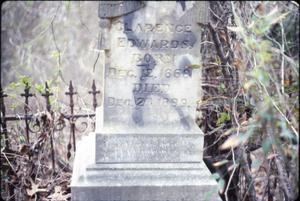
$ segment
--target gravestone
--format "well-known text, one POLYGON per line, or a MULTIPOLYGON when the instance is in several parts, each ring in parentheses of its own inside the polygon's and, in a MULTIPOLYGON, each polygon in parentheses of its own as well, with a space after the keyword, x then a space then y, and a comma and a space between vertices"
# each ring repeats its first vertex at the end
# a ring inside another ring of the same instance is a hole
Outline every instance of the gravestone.
POLYGON ((203 134, 195 122, 197 103, 201 96, 200 78, 201 72, 199 68, 200 60, 201 28, 198 23, 206 23, 208 16, 208 2, 180 1, 112 1, 100 1, 99 8, 101 39, 100 47, 101 55, 100 61, 104 70, 103 75, 104 85, 103 106, 98 108, 96 114, 96 132, 80 142, 75 159, 71 187, 73 201, 190 201, 219 200, 216 181, 210 178, 210 174, 203 161, 203 134))

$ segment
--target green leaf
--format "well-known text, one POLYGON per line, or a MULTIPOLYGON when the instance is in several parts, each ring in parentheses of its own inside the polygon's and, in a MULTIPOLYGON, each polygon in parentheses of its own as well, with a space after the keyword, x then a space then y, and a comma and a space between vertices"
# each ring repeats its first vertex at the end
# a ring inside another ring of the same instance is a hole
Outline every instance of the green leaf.
POLYGON ((280 123, 281 131, 280 136, 282 136, 284 138, 291 140, 296 140, 297 142, 297 139, 291 132, 287 127, 286 122, 283 120, 281 120, 280 123))
POLYGON ((15 103, 11 103, 9 107, 10 108, 12 109, 16 109, 18 106, 19 105, 15 103))
POLYGON ((262 144, 263 152, 266 154, 270 151, 273 143, 273 139, 272 141, 270 138, 268 138, 264 140, 262 144))
POLYGON ((10 83, 8 87, 13 90, 14 90, 20 86, 20 83, 13 82, 11 83, 10 83))
POLYGON ((214 173, 210 175, 209 178, 216 180, 220 178, 220 177, 219 173, 214 173))
POLYGON ((257 67, 256 67, 250 72, 250 76, 251 76, 263 83, 264 85, 268 85, 269 83, 269 77, 267 72, 261 68, 257 67))
POLYGON ((49 98, 50 105, 52 105, 56 104, 57 100, 55 97, 51 96, 49 98))
POLYGON ((220 179, 218 182, 218 189, 221 193, 222 192, 224 191, 225 183, 224 179, 220 179))
POLYGON ((225 93, 226 92, 226 88, 224 83, 221 83, 218 87, 218 89, 221 93, 225 93))
POLYGON ((200 65, 196 64, 192 64, 187 67, 194 69, 198 69, 202 66, 200 65))
POLYGON ((71 6, 71 1, 65 1, 65 3, 66 9, 69 14, 71 6))
POLYGON ((229 121, 230 120, 230 116, 229 113, 223 112, 221 113, 220 114, 220 115, 217 121, 217 125, 219 126, 220 125, 226 121, 229 121))
POLYGON ((32 81, 30 77, 21 75, 20 77, 19 75, 20 82, 24 85, 29 84, 30 86, 31 81, 32 81))
POLYGON ((252 163, 251 167, 255 169, 256 169, 261 166, 261 165, 263 161, 256 159, 252 162, 252 163))
POLYGON ((45 89, 43 84, 35 84, 35 88, 39 93, 43 93, 45 89))
POLYGON ((26 6, 28 6, 32 7, 34 2, 35 1, 25 1, 24 4, 25 2, 26 6))
POLYGON ((20 135, 19 137, 20 143, 25 143, 26 141, 24 137, 25 136, 20 135))
POLYGON ((58 51, 52 51, 51 53, 51 57, 57 59, 59 58, 60 54, 60 52, 58 51))
POLYGON ((216 189, 212 189, 204 193, 204 200, 207 201, 211 201, 213 194, 217 193, 216 192, 216 189))

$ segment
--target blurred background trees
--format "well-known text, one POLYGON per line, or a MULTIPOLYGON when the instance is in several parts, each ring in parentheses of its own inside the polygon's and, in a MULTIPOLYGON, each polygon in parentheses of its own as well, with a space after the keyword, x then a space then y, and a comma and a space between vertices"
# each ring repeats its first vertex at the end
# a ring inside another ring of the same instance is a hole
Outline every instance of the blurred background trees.
POLYGON ((51 88, 59 97, 64 98, 63 94, 67 88, 69 80, 73 80, 73 84, 79 88, 76 88, 79 92, 88 91, 94 78, 98 86, 102 84, 100 77, 102 71, 97 64, 98 50, 97 52, 99 34, 98 2, 74 1, 68 1, 64 2, 58 1, 7 1, 2 4, 1 11, 1 79, 2 86, 8 94, 11 92, 15 94, 20 92, 20 83, 26 79, 32 82, 33 86, 32 90, 39 91, 46 80, 50 82, 51 88))

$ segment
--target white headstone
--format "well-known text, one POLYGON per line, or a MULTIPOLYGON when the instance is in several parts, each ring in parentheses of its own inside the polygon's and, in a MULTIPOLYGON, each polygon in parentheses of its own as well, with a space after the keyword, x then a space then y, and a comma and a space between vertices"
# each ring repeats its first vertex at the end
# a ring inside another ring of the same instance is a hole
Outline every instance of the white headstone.
POLYGON ((177 2, 167 2, 151 1, 137 11, 123 16, 111 21, 108 37, 104 38, 105 42, 105 72, 103 127, 100 129, 117 130, 126 130, 159 132, 172 131, 178 132, 178 130, 186 131, 191 130, 194 123, 197 102, 201 95, 201 89, 199 81, 201 69, 195 69, 200 63, 200 57, 201 29, 198 23, 199 15, 205 15, 205 13, 198 13, 203 3, 189 2, 185 2, 184 6, 177 2))
POLYGON ((217 193, 217 183, 209 177, 209 172, 202 160, 203 134, 195 122, 196 106, 201 96, 200 76, 201 77, 200 61, 201 28, 198 23, 206 23, 208 16, 208 3, 192 1, 101 1, 99 11, 101 34, 101 61, 104 69, 103 106, 97 109, 96 132, 96 137, 82 143, 81 151, 77 151, 72 181, 72 200, 81 201, 204 201, 210 191, 214 192, 209 200, 219 200, 217 193), (85 157, 86 153, 83 147, 89 147, 90 143, 95 143, 94 161, 89 157, 85 157), (80 163, 85 160, 90 162, 80 163), (83 164, 83 168, 77 168, 83 164))

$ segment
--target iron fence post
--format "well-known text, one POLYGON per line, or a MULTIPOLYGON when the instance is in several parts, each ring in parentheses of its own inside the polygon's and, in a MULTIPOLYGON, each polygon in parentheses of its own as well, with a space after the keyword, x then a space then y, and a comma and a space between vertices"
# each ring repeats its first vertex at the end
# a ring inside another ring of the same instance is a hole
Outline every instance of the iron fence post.
POLYGON ((50 97, 51 95, 52 97, 53 93, 50 93, 49 87, 47 82, 45 82, 45 93, 42 94, 43 97, 44 95, 46 102, 46 108, 48 112, 51 112, 51 108, 50 97))
POLYGON ((92 91, 88 91, 90 92, 88 93, 93 95, 93 108, 95 112, 97 105, 97 99, 96 95, 101 93, 99 92, 101 91, 97 90, 95 83, 95 80, 93 80, 92 89, 92 91))
MULTIPOLYGON (((99 92, 101 91, 97 90, 95 83, 95 80, 93 80, 92 87, 92 91, 88 91, 90 92, 88 93, 93 95, 93 108, 94 112, 96 111, 97 103, 97 99, 96 95, 101 93, 99 92)), ((93 122, 93 126, 95 129, 95 122, 93 122)))
POLYGON ((25 102, 24 109, 25 115, 26 119, 25 117, 26 133, 27 143, 30 143, 29 130, 29 122, 27 116, 28 118, 29 104, 29 97, 31 97, 35 95, 31 93, 29 93, 30 89, 30 87, 28 83, 27 82, 24 90, 24 93, 21 94, 22 97, 25 97, 25 102))
MULTIPOLYGON (((45 82, 45 93, 42 94, 43 97, 44 95, 46 102, 46 106, 47 110, 51 115, 52 119, 53 117, 53 113, 52 115, 51 109, 50 96, 54 95, 52 94, 54 93, 51 93, 47 82, 45 82)), ((49 130, 48 133, 49 131, 50 139, 51 148, 52 164, 53 172, 55 172, 55 156, 54 152, 53 137, 53 133, 49 130)), ((49 126, 48 129, 49 129, 51 128, 49 126)))
POLYGON ((6 114, 4 99, 6 96, 7 98, 7 93, 6 95, 2 89, 1 82, 0 84, 0 110, 2 114, 1 117, 1 127, 2 127, 1 131, 1 135, 4 135, 5 147, 4 147, 6 151, 9 147, 9 145, 7 131, 6 114))
POLYGON ((71 149, 70 145, 71 141, 71 135, 73 139, 73 149, 75 154, 76 149, 76 145, 75 130, 74 113, 74 104, 73 95, 77 94, 77 92, 74 92, 74 88, 72 84, 72 81, 70 81, 69 86, 69 91, 64 94, 69 95, 70 101, 69 105, 71 110, 71 116, 69 120, 70 122, 70 139, 68 149, 68 159, 71 156, 69 150, 71 149))

